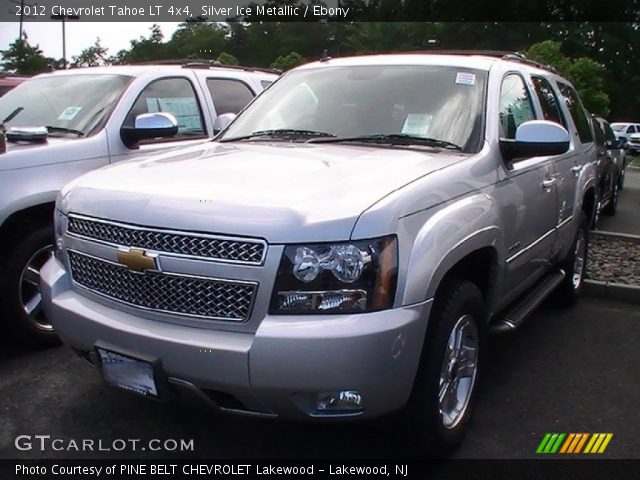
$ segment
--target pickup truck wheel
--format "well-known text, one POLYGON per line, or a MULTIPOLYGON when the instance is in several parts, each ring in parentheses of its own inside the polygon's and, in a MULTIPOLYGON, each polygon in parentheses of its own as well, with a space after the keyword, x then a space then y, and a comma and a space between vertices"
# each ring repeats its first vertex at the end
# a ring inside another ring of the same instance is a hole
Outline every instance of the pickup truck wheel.
POLYGON ((17 235, 12 247, 12 255, 7 261, 7 265, 4 289, 6 293, 3 308, 5 315, 18 334, 29 342, 42 346, 48 346, 60 343, 51 324, 46 320, 42 307, 42 297, 40 287, 40 269, 50 257, 53 250, 53 235, 52 228, 48 226, 43 226, 31 231, 24 231, 17 235))
POLYGON ((557 289, 556 296, 560 302, 569 305, 575 303, 581 293, 584 283, 588 254, 588 226, 584 214, 581 214, 579 220, 579 226, 572 246, 567 256, 559 265, 566 272, 566 277, 557 289))
POLYGON ((465 280, 451 279, 438 291, 429 322, 427 334, 412 394, 405 411, 408 434, 423 455, 438 457, 445 456, 460 443, 466 431, 479 378, 480 355, 484 350, 486 308, 480 291, 474 284, 465 280))
POLYGON ((606 207, 603 211, 604 214, 608 216, 613 216, 616 214, 619 192, 619 182, 616 178, 612 185, 611 192, 611 197, 609 202, 606 207))
POLYGON ((619 190, 623 190, 625 177, 625 168, 622 168, 619 174, 618 179, 618 188, 619 190))

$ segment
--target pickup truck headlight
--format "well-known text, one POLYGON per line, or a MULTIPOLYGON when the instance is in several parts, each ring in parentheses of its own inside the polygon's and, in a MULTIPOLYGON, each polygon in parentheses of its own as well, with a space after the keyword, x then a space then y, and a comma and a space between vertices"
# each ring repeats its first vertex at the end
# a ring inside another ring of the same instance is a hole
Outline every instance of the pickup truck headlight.
POLYGON ((286 247, 278 271, 271 303, 270 313, 275 314, 342 313, 375 311, 391 307, 395 296, 397 273, 397 241, 395 235, 369 240, 362 240, 340 243, 331 243, 300 245, 291 245, 286 247))

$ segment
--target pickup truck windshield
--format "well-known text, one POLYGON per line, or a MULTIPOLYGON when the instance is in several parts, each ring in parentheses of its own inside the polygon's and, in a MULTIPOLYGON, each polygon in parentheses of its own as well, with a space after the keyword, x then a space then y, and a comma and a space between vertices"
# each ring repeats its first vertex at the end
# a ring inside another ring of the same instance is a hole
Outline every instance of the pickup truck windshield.
POLYGON ((396 145, 454 146, 465 152, 476 152, 480 149, 484 112, 484 95, 487 73, 482 71, 459 67, 386 65, 369 66, 336 66, 297 70, 285 75, 247 108, 220 138, 222 142, 239 141, 293 141, 338 143, 342 141, 374 145, 387 142, 396 145))
POLYGON ((24 82, 0 98, 0 122, 13 115, 13 118, 6 122, 5 127, 31 127, 44 126, 48 127, 50 136, 84 136, 93 132, 97 127, 101 126, 131 79, 127 76, 107 74, 78 74, 76 75, 58 75, 34 78, 24 82))

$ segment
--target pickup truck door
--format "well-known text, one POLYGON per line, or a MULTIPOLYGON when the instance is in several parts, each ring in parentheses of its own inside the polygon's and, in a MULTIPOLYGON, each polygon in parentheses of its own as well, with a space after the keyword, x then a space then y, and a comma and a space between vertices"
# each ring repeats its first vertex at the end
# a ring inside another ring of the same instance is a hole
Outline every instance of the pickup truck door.
POLYGON ((109 137, 110 161, 114 162, 136 158, 141 158, 172 149, 200 143, 212 137, 212 124, 210 107, 206 101, 199 83, 186 71, 184 76, 161 77, 150 81, 140 89, 137 97, 129 99, 129 105, 119 105, 123 112, 111 122, 109 137), (179 129, 177 136, 166 139, 158 139, 142 142, 138 148, 130 148, 125 145, 120 137, 120 126, 125 125, 133 125, 136 116, 143 113, 158 112, 168 112, 174 115, 178 121, 179 129))
MULTIPOLYGON (((554 167, 554 157, 533 157, 502 164, 499 186, 500 191, 497 196, 500 200, 500 215, 503 220, 503 233, 507 257, 503 283, 502 302, 508 303, 532 284, 547 270, 551 251, 555 241, 555 229, 557 214, 556 186, 558 181, 554 167)), ((520 124, 536 118, 533 101, 523 77, 518 73, 508 73, 503 77, 500 99, 500 138, 515 138, 515 131, 520 124)))

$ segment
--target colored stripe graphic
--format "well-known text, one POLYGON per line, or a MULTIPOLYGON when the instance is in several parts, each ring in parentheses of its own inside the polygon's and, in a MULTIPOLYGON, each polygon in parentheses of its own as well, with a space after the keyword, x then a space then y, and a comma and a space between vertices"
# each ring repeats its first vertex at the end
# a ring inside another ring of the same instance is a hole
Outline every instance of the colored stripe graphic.
POLYGON ((588 454, 598 454, 603 453, 606 449, 613 436, 613 433, 571 433, 567 434, 563 433, 546 433, 537 448, 536 453, 541 454, 553 454, 557 453, 564 454, 577 454, 581 453, 588 454))

